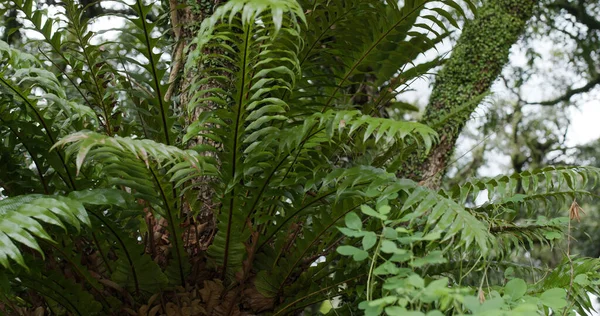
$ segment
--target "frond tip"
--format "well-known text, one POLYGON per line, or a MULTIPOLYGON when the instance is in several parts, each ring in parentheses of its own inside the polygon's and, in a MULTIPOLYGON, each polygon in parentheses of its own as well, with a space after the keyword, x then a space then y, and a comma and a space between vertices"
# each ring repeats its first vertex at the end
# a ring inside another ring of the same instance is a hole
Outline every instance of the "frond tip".
POLYGON ((198 153, 192 150, 182 150, 176 147, 155 142, 151 140, 126 138, 117 136, 111 137, 97 133, 84 131, 75 133, 67 136, 63 138, 54 145, 52 149, 70 144, 67 149, 67 154, 71 155, 76 153, 76 162, 77 172, 79 172, 86 158, 95 147, 99 147, 95 151, 110 151, 114 154, 118 154, 143 161, 148 168, 151 162, 157 163, 159 167, 165 167, 174 164, 173 168, 179 170, 181 167, 178 163, 184 162, 190 172, 195 170, 194 175, 205 175, 205 172, 213 172, 216 170, 212 165, 207 163, 198 153))
POLYGON ((232 0, 221 6, 213 16, 208 20, 204 27, 214 26, 219 20, 223 20, 228 12, 229 14, 229 24, 237 13, 242 13, 242 23, 255 23, 254 18, 263 14, 270 10, 270 14, 276 32, 281 29, 283 21, 283 16, 285 12, 289 12, 293 18, 297 18, 306 24, 306 19, 300 5, 294 0, 232 0))

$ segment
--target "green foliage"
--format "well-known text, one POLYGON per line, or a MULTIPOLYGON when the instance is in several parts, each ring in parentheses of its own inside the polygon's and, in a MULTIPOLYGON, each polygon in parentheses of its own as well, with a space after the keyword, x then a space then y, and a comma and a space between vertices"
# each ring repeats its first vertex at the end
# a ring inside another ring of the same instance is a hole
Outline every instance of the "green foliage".
POLYGON ((567 220, 550 211, 535 221, 515 221, 514 212, 534 213, 540 202, 556 206, 589 196, 587 182, 598 177, 598 169, 569 167, 537 170, 494 179, 474 180, 447 191, 434 191, 396 176, 402 158, 416 148, 426 153, 441 139, 430 125, 385 117, 385 108, 398 106, 395 96, 442 61, 442 56, 419 64, 414 60, 446 38, 466 2, 413 0, 399 7, 395 1, 320 1, 230 0, 221 5, 199 25, 188 48, 183 72, 174 74, 190 86, 167 99, 168 91, 177 91, 166 69, 178 69, 176 58, 168 65, 162 52, 172 43, 156 32, 166 16, 158 7, 139 0, 125 5, 127 25, 116 41, 97 42, 84 8, 69 0, 59 16, 51 19, 35 9, 32 1, 15 1, 14 6, 43 38, 33 43, 40 53, 28 54, 0 42, 0 159, 8 166, 0 168, 0 264, 0 286, 5 290, 0 309, 43 308, 53 312, 84 315, 158 312, 166 314, 187 307, 199 314, 271 313, 277 315, 291 314, 334 297, 340 302, 328 312, 404 315, 409 311, 428 315, 559 309, 586 310, 590 305, 584 294, 597 291, 597 260, 572 258, 547 275, 530 267, 537 283, 517 270, 520 279, 503 280, 512 259, 538 243, 550 244, 568 234, 567 220), (481 206, 473 203, 482 190, 488 190, 489 202, 481 206), (24 301, 34 293, 36 301, 24 301))
POLYGON ((28 269, 21 252, 15 244, 16 242, 38 251, 43 256, 42 250, 36 239, 38 238, 53 242, 53 239, 43 227, 40 222, 51 224, 62 228, 67 232, 64 223, 68 223, 78 231, 80 230, 80 222, 88 226, 91 225, 88 215, 80 201, 62 197, 54 197, 29 194, 0 200, 0 242, 0 263, 6 268, 10 267, 8 259, 12 259, 26 269, 28 269))
MULTIPOLYGON (((551 309, 555 311, 573 307, 580 313, 589 313, 591 309, 588 293, 597 293, 598 289, 590 280, 599 278, 598 270, 593 266, 600 263, 599 259, 587 259, 565 260, 558 269, 536 275, 537 283, 529 285, 523 279, 505 274, 499 283, 494 283, 495 265, 486 262, 496 255, 492 253, 481 253, 480 261, 471 266, 467 262, 461 263, 459 272, 447 270, 448 259, 462 256, 453 249, 443 247, 444 232, 440 232, 439 227, 429 227, 395 210, 394 199, 379 201, 375 209, 367 205, 361 207, 361 212, 380 223, 363 227, 363 220, 355 213, 349 213, 345 219, 345 226, 337 227, 349 240, 349 244, 337 247, 337 252, 344 256, 351 256, 354 261, 369 263, 356 266, 361 269, 369 266, 366 289, 352 291, 364 300, 358 306, 367 315, 379 315, 383 312, 388 315, 404 315, 411 312, 421 315, 439 315, 450 312, 473 315, 504 314, 510 311, 511 315, 530 315, 551 309), (462 270, 469 271, 482 267, 485 271, 477 283, 469 284, 469 273, 463 274, 462 270), (472 295, 474 288, 479 295, 472 295)), ((527 238, 527 227, 520 227, 512 233, 527 238)), ((491 232, 485 232, 487 238, 494 239, 493 228, 491 232)), ((543 235, 540 240, 552 241, 547 235, 543 235)), ((515 242, 514 250, 522 246, 515 242)), ((553 227, 550 223, 539 226, 553 227)), ((465 226, 464 231, 473 229, 465 226)))

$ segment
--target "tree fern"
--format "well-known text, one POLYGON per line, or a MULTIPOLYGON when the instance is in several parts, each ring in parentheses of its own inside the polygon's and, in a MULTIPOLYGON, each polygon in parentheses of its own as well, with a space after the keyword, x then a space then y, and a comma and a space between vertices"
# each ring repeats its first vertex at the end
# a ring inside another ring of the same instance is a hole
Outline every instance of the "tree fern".
POLYGON ((0 168, 0 287, 4 290, 0 300, 16 311, 30 303, 55 313, 88 314, 156 313, 259 314, 291 315, 336 297, 338 313, 405 314, 410 310, 451 314, 477 313, 493 303, 480 303, 483 292, 504 311, 557 309, 568 297, 575 310, 585 311, 589 304, 584 294, 598 291, 596 261, 571 257, 550 273, 544 266, 529 267, 511 260, 545 245, 559 248, 571 229, 568 219, 557 214, 562 205, 593 196, 588 190, 600 173, 594 168, 554 167, 469 182, 438 192, 397 176, 410 153, 417 149, 426 154, 444 139, 432 129, 445 126, 447 118, 465 114, 458 110, 426 125, 390 115, 398 94, 407 89, 412 81, 443 63, 443 55, 417 62, 422 53, 434 51, 466 15, 464 3, 473 10, 471 2, 431 1, 320 0, 316 1, 230 0, 214 8, 190 3, 184 9, 174 2, 153 5, 141 0, 114 4, 125 24, 114 41, 106 41, 94 30, 93 5, 66 1, 60 14, 48 19, 32 1, 18 0, 10 5, 40 38, 23 47, 36 47, 28 55, 0 41, 0 162, 9 167, 0 168), (190 16, 202 17, 201 24, 179 23, 190 16), (552 210, 533 220, 541 204, 552 210), (486 189, 489 198, 485 204, 475 204, 486 189), (165 53, 172 43, 176 47, 170 59, 165 53), (34 296, 37 300, 25 304, 22 298, 34 296), (519 219, 516 214, 527 214, 531 219, 519 219))

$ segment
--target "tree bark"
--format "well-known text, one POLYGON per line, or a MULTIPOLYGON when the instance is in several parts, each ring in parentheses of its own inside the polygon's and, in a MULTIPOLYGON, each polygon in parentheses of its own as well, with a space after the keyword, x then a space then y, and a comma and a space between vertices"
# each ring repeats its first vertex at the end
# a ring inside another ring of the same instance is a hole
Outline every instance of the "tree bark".
MULTIPOLYGON (((169 80, 171 84, 165 96, 166 99, 173 99, 178 110, 185 118, 186 123, 189 124, 197 120, 200 114, 204 111, 214 109, 209 104, 207 108, 199 108, 189 114, 188 107, 194 95, 197 91, 190 88, 192 83, 197 80, 196 73, 184 73, 184 66, 188 53, 197 48, 189 46, 193 39, 197 36, 197 32, 203 20, 211 16, 217 6, 227 0, 204 0, 188 1, 182 9, 178 0, 169 0, 171 11, 171 21, 176 44, 173 49, 173 62, 169 80)), ((187 216, 186 225, 188 229, 193 229, 189 239, 199 244, 185 242, 191 247, 201 251, 206 250, 212 241, 216 227, 216 220, 214 212, 216 207, 213 202, 214 198, 214 190, 210 179, 205 177, 195 180, 198 195, 196 200, 200 201, 200 209, 191 211, 191 203, 184 204, 184 213, 198 213, 196 217, 187 216)), ((203 144, 215 145, 209 139, 198 138, 188 143, 188 148, 203 144)), ((207 152, 204 154, 215 158, 215 152, 207 152)), ((207 85, 200 88, 204 89, 212 88, 212 86, 207 85)), ((200 70, 202 65, 197 65, 200 70)))
POLYGON ((509 58, 510 49, 526 28, 526 22, 530 19, 539 0, 487 0, 482 6, 473 20, 467 22, 451 56, 437 77, 429 103, 422 121, 433 127, 440 136, 440 142, 426 155, 422 150, 410 155, 403 167, 398 173, 398 177, 409 178, 431 188, 438 188, 445 173, 459 134, 478 104, 476 100, 489 90, 509 58), (442 124, 434 124, 443 120, 442 124))

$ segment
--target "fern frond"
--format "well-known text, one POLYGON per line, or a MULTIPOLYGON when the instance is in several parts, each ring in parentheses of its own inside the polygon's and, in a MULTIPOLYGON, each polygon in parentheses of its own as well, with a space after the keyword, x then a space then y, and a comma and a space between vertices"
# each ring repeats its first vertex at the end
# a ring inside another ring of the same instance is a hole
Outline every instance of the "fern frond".
POLYGON ((564 237, 568 218, 563 217, 550 220, 542 219, 526 221, 520 223, 516 223, 500 220, 492 220, 490 227, 490 232, 498 239, 498 246, 497 251, 509 253, 516 249, 532 249, 535 243, 552 245, 555 240, 559 240, 564 237))
MULTIPOLYGON (((156 125, 156 141, 164 142, 165 144, 170 145, 174 143, 177 135, 174 126, 175 120, 171 100, 165 98, 171 82, 166 78, 167 68, 161 61, 163 54, 161 47, 166 46, 161 43, 161 37, 156 31, 159 22, 147 20, 147 16, 154 9, 155 3, 146 4, 143 0, 137 0, 132 4, 122 2, 136 14, 133 17, 129 16, 126 17, 132 26, 128 28, 125 37, 132 40, 128 42, 123 42, 125 46, 140 54, 145 60, 134 59, 128 58, 128 61, 137 66, 145 72, 149 79, 136 82, 145 88, 141 91, 137 90, 138 95, 141 92, 145 97, 142 103, 137 105, 139 111, 146 110, 140 113, 150 114, 149 120, 156 125), (152 95, 147 95, 148 91, 152 95)), ((129 73, 130 76, 134 74, 129 73)))
POLYGON ((499 176, 491 179, 475 180, 468 181, 462 185, 458 185, 443 193, 449 197, 457 200, 461 203, 466 203, 474 200, 482 191, 487 190, 488 203, 476 208, 482 211, 492 210, 496 207, 521 205, 526 206, 533 206, 535 202, 542 202, 546 203, 545 199, 554 199, 559 205, 572 202, 572 199, 593 195, 586 190, 587 185, 595 185, 600 177, 600 169, 592 167, 551 166, 531 171, 527 171, 509 176, 499 176))
POLYGON ((68 188, 73 190, 76 186, 71 167, 60 152, 49 153, 50 146, 55 143, 58 138, 71 132, 77 128, 94 127, 96 118, 92 111, 87 107, 66 100, 66 93, 54 74, 42 68, 41 64, 33 56, 10 49, 5 43, 0 43, 0 52, 4 65, 0 70, 0 90, 3 94, 0 98, 0 118, 10 134, 14 135, 18 141, 22 143, 31 158, 37 160, 40 177, 50 167, 58 174, 68 188))
POLYGON ((304 19, 303 12, 295 1, 254 1, 239 0, 228 2, 218 8, 211 18, 204 20, 194 43, 199 47, 188 56, 187 71, 199 63, 210 63, 214 65, 202 69, 205 79, 197 81, 191 90, 213 81, 224 82, 233 89, 227 92, 218 88, 198 91, 187 110, 195 111, 197 107, 214 110, 205 116, 206 120, 200 120, 190 127, 186 139, 199 136, 223 142, 220 157, 224 185, 219 194, 221 208, 218 223, 218 231, 214 242, 209 249, 209 254, 222 269, 223 275, 231 275, 241 266, 244 250, 244 219, 248 216, 241 207, 245 204, 242 191, 246 190, 240 184, 240 180, 252 159, 244 159, 249 147, 243 143, 246 138, 261 135, 261 140, 268 131, 273 131, 275 123, 288 119, 284 114, 288 106, 279 97, 283 92, 291 90, 299 73, 297 54, 299 21, 304 19), (222 55, 210 54, 200 56, 206 50, 223 50, 222 55))
MULTIPOLYGON (((394 4, 375 1, 365 1, 347 4, 343 1, 335 1, 332 5, 325 1, 316 3, 314 7, 316 12, 309 15, 309 27, 316 27, 305 31, 308 35, 306 55, 302 60, 307 60, 305 80, 298 87, 307 93, 299 91, 298 96, 320 95, 327 98, 313 98, 315 103, 305 104, 311 108, 319 104, 325 108, 346 102, 354 94, 350 92, 346 98, 346 88, 354 84, 372 86, 376 92, 394 74, 408 69, 407 65, 418 55, 435 47, 437 43, 447 36, 446 28, 439 18, 425 12, 435 12, 437 8, 425 5, 437 1, 406 1, 401 8, 394 4), (419 15, 433 20, 437 26, 442 26, 441 33, 426 24, 416 22, 419 15), (316 65, 329 65, 325 68, 311 67, 312 62, 316 65), (332 30, 324 29, 328 24, 332 30), (336 41, 329 40, 332 36, 336 41), (357 19, 362 23, 356 24, 357 19)), ((447 15, 443 18, 455 22, 451 16, 447 15)))
POLYGON ((39 195, 24 195, 26 196, 11 197, 0 200, 0 264, 6 268, 10 268, 10 258, 26 269, 28 269, 21 251, 14 243, 21 244, 38 251, 43 256, 43 251, 35 238, 44 239, 52 243, 53 239, 40 223, 46 223, 61 227, 66 230, 65 223, 79 231, 81 223, 90 228, 91 224, 84 206, 78 201, 63 197, 54 197, 39 195))
POLYGON ((79 171, 87 156, 103 165, 103 171, 112 185, 123 186, 131 189, 134 196, 149 202, 151 207, 161 216, 166 218, 171 236, 170 241, 173 246, 173 258, 179 269, 178 277, 180 282, 184 283, 185 272, 188 265, 183 248, 182 232, 179 222, 177 207, 179 200, 174 189, 177 184, 183 184, 188 177, 198 177, 216 174, 216 169, 195 151, 190 150, 186 151, 149 140, 123 138, 118 136, 112 137, 91 132, 80 132, 68 136, 60 140, 54 147, 59 147, 69 144, 66 150, 69 156, 76 156, 76 164, 79 171))
POLYGON ((173 175, 172 181, 180 182, 180 173, 192 176, 214 175, 215 169, 204 157, 200 156, 193 150, 182 150, 176 147, 166 145, 145 139, 135 139, 116 136, 111 137, 93 132, 88 132, 85 131, 72 134, 62 138, 51 148, 63 147, 68 145, 66 150, 69 156, 76 155, 76 167, 79 172, 86 158, 90 154, 100 154, 103 150, 119 152, 124 159, 128 157, 142 162, 149 168, 151 162, 156 164, 156 167, 161 168, 172 167, 171 172, 173 175), (93 152, 92 150, 97 147, 99 148, 93 152))
POLYGON ((76 315, 101 315, 102 309, 101 303, 96 300, 93 295, 84 289, 81 285, 76 283, 60 274, 53 271, 49 272, 39 268, 30 275, 19 275, 17 281, 15 279, 15 284, 28 288, 35 292, 39 293, 42 297, 49 298, 51 303, 57 311, 66 312, 76 315))
POLYGON ((493 237, 484 223, 478 219, 461 205, 421 186, 411 191, 407 192, 408 195, 402 206, 401 214, 406 214, 399 220, 404 221, 412 221, 419 217, 426 217, 426 222, 425 231, 438 232, 444 236, 443 240, 448 240, 455 236, 460 235, 460 240, 458 244, 467 248, 473 243, 477 244, 478 248, 482 255, 486 255, 493 247, 494 243, 493 237))

